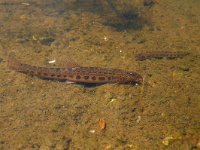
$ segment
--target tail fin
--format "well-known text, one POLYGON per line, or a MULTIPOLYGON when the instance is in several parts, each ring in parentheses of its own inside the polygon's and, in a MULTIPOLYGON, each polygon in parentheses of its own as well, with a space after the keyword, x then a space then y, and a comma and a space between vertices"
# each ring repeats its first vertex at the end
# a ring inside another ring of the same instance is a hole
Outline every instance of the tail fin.
POLYGON ((8 64, 7 64, 9 69, 16 70, 16 71, 20 70, 20 66, 21 64, 15 57, 15 53, 13 52, 11 52, 8 57, 8 64))

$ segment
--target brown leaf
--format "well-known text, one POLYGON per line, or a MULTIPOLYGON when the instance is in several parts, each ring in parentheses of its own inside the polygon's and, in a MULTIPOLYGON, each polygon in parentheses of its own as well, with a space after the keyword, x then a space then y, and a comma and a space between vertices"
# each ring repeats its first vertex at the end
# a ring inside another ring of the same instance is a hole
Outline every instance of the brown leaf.
POLYGON ((99 125, 101 130, 105 129, 106 127, 106 123, 104 118, 100 118, 99 121, 99 125))

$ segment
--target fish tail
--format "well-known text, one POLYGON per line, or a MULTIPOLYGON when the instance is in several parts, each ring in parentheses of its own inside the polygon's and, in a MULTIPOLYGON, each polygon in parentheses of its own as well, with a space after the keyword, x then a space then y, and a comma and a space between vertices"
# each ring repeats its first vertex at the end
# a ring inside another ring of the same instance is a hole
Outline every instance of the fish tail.
POLYGON ((15 54, 14 52, 11 52, 8 57, 8 61, 7 65, 9 69, 17 71, 18 71, 22 70, 20 69, 21 67, 20 68, 21 64, 20 61, 16 59, 15 54))

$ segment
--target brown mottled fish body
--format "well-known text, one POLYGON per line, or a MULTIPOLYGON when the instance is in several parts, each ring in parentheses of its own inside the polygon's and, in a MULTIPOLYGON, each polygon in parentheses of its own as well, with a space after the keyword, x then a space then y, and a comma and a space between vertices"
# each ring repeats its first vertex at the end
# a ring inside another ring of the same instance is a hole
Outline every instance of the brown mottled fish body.
POLYGON ((136 60, 142 61, 148 59, 160 59, 165 58, 170 59, 181 58, 189 54, 188 52, 178 51, 174 52, 170 51, 151 51, 153 52, 148 52, 140 53, 135 56, 136 60))
POLYGON ((21 63, 12 55, 10 55, 8 59, 8 67, 13 70, 26 74, 33 76, 35 76, 39 78, 57 80, 64 81, 68 81, 80 83, 141 83, 143 79, 140 75, 134 72, 127 71, 118 69, 114 69, 95 67, 80 67, 80 66, 61 68, 51 68, 39 67, 21 63))

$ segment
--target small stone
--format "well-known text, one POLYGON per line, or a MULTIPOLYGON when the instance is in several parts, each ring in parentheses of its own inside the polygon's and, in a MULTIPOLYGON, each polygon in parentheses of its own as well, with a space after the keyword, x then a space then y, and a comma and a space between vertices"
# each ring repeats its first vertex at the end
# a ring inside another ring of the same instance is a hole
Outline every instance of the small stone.
POLYGON ((24 2, 20 4, 28 6, 31 4, 27 3, 24 2))
POLYGON ((117 100, 118 99, 113 98, 110 100, 110 104, 111 103, 117 100))
POLYGON ((139 123, 141 120, 141 116, 137 116, 136 123, 139 123))
POLYGON ((54 60, 48 61, 49 64, 55 63, 56 62, 55 58, 54 60))
POLYGON ((104 37, 104 41, 108 41, 108 39, 105 35, 104 37))
POLYGON ((93 134, 95 133, 95 130, 90 130, 89 132, 93 134))

